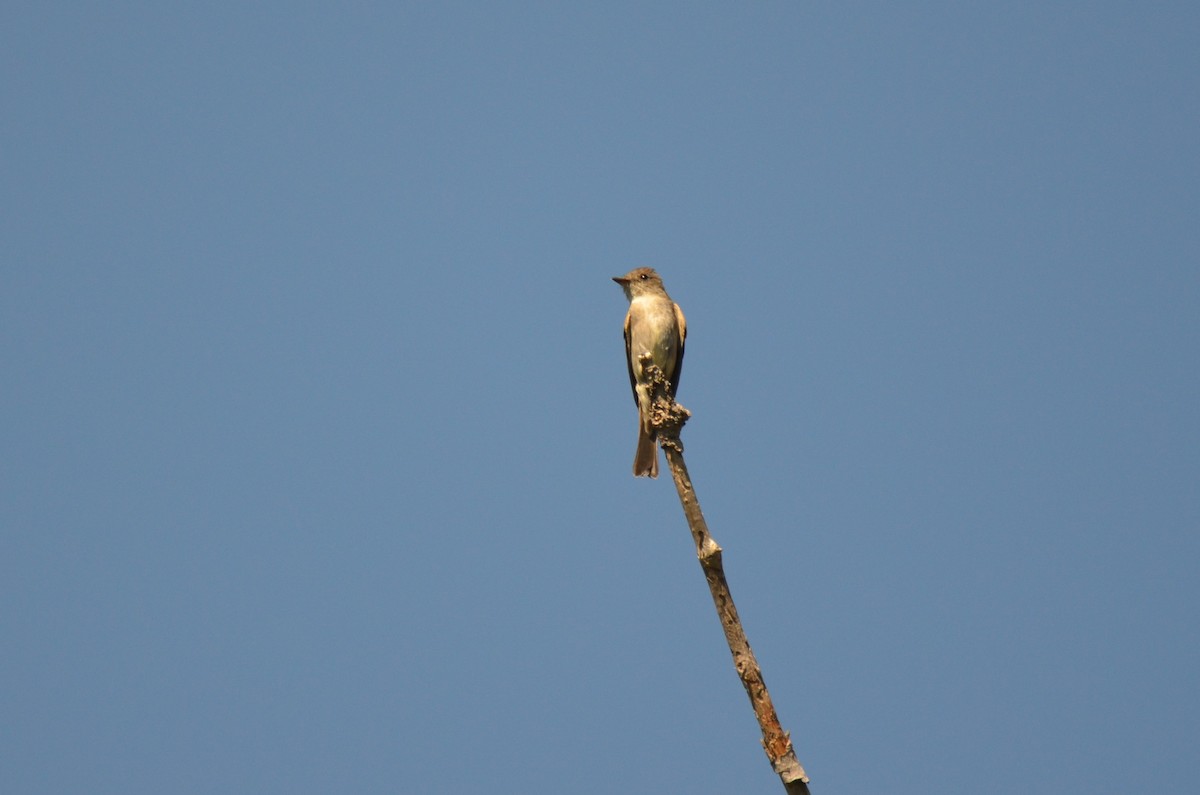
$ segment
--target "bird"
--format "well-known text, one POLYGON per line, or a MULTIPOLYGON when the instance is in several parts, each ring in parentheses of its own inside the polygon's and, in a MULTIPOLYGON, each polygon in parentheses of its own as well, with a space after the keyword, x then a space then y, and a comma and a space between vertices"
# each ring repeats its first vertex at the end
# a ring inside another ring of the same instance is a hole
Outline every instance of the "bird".
POLYGON ((657 478, 658 464, 656 441, 657 434, 651 422, 652 395, 648 377, 643 371, 639 358, 643 354, 649 354, 653 363, 661 369, 669 382, 668 393, 674 398, 680 379, 687 329, 685 317, 680 307, 669 296, 658 273, 650 267, 641 267, 613 279, 623 290, 630 303, 624 323, 625 350, 630 381, 639 416, 637 445, 633 467, 633 475, 657 478))

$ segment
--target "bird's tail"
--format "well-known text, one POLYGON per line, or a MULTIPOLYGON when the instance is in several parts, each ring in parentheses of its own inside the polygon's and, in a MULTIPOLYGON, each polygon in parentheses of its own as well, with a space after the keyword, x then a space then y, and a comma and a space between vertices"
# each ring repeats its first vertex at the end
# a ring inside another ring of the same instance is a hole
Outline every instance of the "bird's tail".
POLYGON ((655 434, 648 430, 639 422, 638 440, 633 467, 633 475, 638 476, 646 476, 652 478, 657 478, 658 472, 658 460, 655 434))

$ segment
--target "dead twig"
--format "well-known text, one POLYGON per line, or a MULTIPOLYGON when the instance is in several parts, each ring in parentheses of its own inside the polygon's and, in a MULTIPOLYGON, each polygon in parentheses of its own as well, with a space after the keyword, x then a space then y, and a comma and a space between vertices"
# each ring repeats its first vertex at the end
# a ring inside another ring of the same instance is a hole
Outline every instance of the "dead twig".
POLYGON ((758 665, 747 639, 723 571, 721 548, 711 536, 697 500, 683 457, 683 446, 678 435, 691 414, 671 398, 662 372, 643 353, 640 364, 652 380, 653 400, 652 422, 658 430, 658 441, 666 456, 697 551, 698 556, 739 677, 751 703, 762 732, 762 745, 773 767, 790 795, 809 795, 808 777, 797 759, 788 733, 781 726, 758 665))

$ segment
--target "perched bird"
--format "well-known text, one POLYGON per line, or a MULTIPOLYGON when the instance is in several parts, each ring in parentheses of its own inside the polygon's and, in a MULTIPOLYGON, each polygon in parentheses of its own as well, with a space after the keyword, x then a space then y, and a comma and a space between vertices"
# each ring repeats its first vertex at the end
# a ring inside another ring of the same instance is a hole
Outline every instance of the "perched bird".
POLYGON ((658 469, 656 441, 656 433, 651 424, 652 397, 648 379, 642 370, 638 357, 647 352, 669 380, 669 393, 674 398, 680 377, 687 329, 684 314, 668 295, 658 274, 651 267, 636 268, 624 276, 613 278, 622 288, 630 303, 624 326, 625 349, 631 385, 639 414, 638 440, 633 467, 634 475, 656 478, 658 469))

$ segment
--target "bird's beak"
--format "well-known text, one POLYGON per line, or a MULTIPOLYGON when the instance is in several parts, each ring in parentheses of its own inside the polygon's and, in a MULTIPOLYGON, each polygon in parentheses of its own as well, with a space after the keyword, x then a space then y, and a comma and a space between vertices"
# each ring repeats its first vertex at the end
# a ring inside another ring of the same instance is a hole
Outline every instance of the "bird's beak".
POLYGON ((629 278, 622 276, 624 277, 612 277, 613 281, 624 287, 628 285, 630 281, 629 278))

